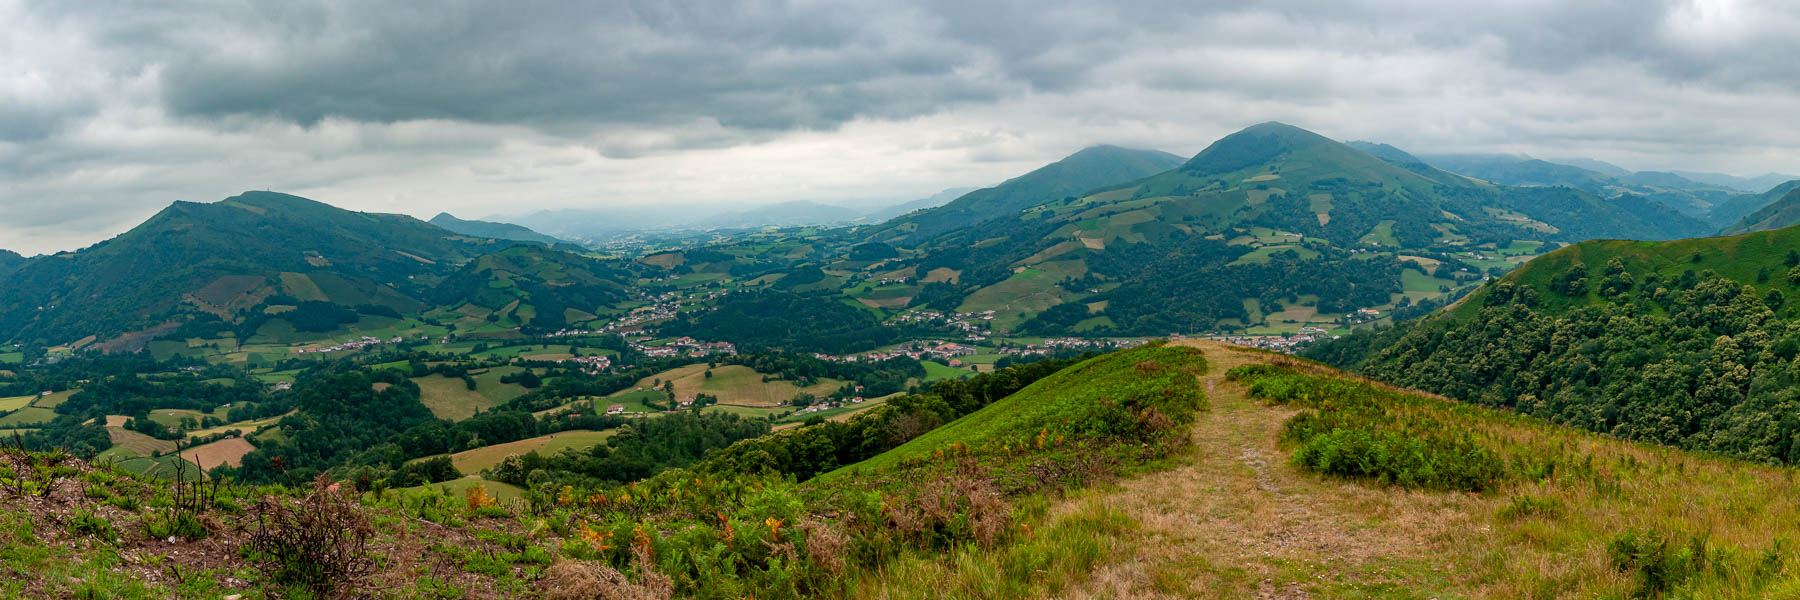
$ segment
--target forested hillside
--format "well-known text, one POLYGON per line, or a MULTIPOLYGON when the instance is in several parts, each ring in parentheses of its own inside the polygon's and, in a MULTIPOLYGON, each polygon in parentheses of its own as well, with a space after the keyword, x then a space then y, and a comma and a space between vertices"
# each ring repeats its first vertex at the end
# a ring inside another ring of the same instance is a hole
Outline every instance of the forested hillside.
POLYGON ((294 196, 269 192, 250 192, 211 204, 178 202, 126 233, 86 249, 27 262, 0 281, 0 337, 59 344, 92 335, 105 339, 148 327, 179 324, 200 313, 231 318, 275 295, 352 306, 370 304, 411 312, 425 307, 419 299, 430 285, 471 258, 512 243, 457 235, 406 216, 350 212, 294 196))
POLYGON ((1379 332, 1360 333, 1310 351, 1309 355, 1391 382, 1613 435, 1780 464, 1800 463, 1800 396, 1794 392, 1800 384, 1800 329, 1791 300, 1800 290, 1800 229, 1790 228, 1736 236, 1663 242, 1587 242, 1556 251, 1479 290, 1446 313, 1379 332))

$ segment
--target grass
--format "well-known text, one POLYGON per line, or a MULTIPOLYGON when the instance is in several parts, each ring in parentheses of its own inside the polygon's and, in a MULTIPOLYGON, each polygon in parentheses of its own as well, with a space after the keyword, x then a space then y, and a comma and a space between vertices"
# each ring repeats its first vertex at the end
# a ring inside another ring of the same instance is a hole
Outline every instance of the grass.
POLYGON ((972 373, 965 368, 954 368, 932 361, 922 361, 921 364, 927 373, 924 382, 931 382, 948 379, 955 379, 969 377, 972 373))
POLYGON ((477 390, 469 390, 461 378, 452 378, 436 375, 410 379, 420 387, 420 401, 439 419, 458 421, 471 417, 479 411, 493 408, 498 405, 488 394, 480 393, 481 380, 477 380, 477 390))
POLYGON ((459 472, 470 475, 498 465, 508 456, 521 455, 534 451, 544 455, 553 454, 569 448, 582 449, 591 447, 616 434, 614 430, 598 431, 573 430, 464 451, 451 455, 452 462, 459 472))
POLYGON ((1119 353, 1093 358, 1043 379, 1014 394, 871 459, 823 476, 832 479, 852 470, 872 470, 889 468, 957 444, 975 447, 1027 444, 1036 437, 1063 436, 1074 438, 1102 437, 1131 425, 1146 411, 1156 411, 1179 424, 1205 403, 1196 377, 1206 370, 1206 360, 1192 348, 1152 344, 1119 353))
POLYGON ((485 488, 489 496, 506 503, 518 502, 526 492, 523 488, 502 482, 491 481, 474 477, 464 478, 421 486, 417 489, 432 489, 444 492, 452 498, 463 498, 470 488, 479 486, 485 488))
POLYGON ((56 417, 56 413, 47 408, 32 406, 17 410, 0 418, 0 428, 19 428, 39 425, 47 423, 56 417))
POLYGON ((831 379, 821 379, 817 384, 802 388, 787 380, 762 381, 765 375, 742 365, 726 365, 710 368, 703 363, 675 368, 637 382, 633 389, 616 393, 606 398, 605 402, 617 402, 623 400, 657 399, 660 392, 650 393, 655 381, 674 382, 674 390, 678 398, 689 398, 700 392, 716 396, 721 403, 759 408, 765 408, 783 405, 802 392, 823 396, 840 389, 845 382, 831 379), (645 392, 637 392, 636 387, 644 388, 645 392), (710 369, 712 377, 705 377, 710 369))
POLYGON ((25 407, 31 404, 37 397, 35 394, 28 396, 23 396, 7 398, 0 398, 0 412, 17 410, 25 407))

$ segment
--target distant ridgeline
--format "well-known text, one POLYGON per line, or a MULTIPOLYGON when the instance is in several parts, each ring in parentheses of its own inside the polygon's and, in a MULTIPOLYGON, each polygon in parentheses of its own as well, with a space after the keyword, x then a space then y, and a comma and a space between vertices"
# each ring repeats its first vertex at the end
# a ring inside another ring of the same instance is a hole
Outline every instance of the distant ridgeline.
MULTIPOLYGON (((1665 239, 1705 233, 1709 227, 1663 204, 1632 195, 1609 197, 1570 187, 1516 187, 1497 185, 1432 168, 1395 150, 1384 159, 1289 125, 1267 122, 1226 137, 1175 169, 1061 198, 1045 198, 1026 208, 961 214, 982 226, 945 230, 932 237, 891 235, 904 221, 876 230, 875 237, 901 242, 911 250, 888 268, 905 268, 926 281, 911 297, 914 305, 949 310, 998 310, 997 324, 1035 333, 1076 332, 1149 335, 1273 324, 1280 318, 1304 319, 1374 307, 1392 309, 1425 300, 1442 301, 1451 291, 1512 266, 1495 258, 1519 242, 1569 242, 1598 237, 1665 239)), ((909 218, 913 222, 960 206, 960 201, 909 218)))
POLYGON ((1310 350, 1308 357, 1350 368, 1379 379, 1631 439, 1643 440, 1774 463, 1800 463, 1800 301, 1800 227, 1733 236, 1662 242, 1593 241, 1570 246, 1534 260, 1507 276, 1482 287, 1457 305, 1437 315, 1377 332, 1361 332, 1310 350))

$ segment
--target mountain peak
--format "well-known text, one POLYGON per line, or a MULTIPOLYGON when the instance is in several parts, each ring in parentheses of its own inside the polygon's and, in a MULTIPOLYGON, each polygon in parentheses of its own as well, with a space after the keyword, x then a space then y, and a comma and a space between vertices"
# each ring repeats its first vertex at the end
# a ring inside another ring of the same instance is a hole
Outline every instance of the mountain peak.
POLYGON ((1296 151, 1337 144, 1337 142, 1308 130, 1283 123, 1271 121, 1249 127, 1220 139, 1182 166, 1181 170, 1197 177, 1231 172, 1257 165, 1275 162, 1296 151))

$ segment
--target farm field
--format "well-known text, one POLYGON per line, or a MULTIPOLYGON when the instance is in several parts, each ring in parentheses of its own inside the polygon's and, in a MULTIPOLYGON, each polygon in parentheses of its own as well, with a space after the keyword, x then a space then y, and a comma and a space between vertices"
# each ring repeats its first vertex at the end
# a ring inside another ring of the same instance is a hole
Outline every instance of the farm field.
POLYGON ((519 501, 523 496, 526 490, 512 485, 471 476, 460 479, 426 485, 410 489, 431 489, 439 491, 458 499, 465 497, 468 489, 479 486, 485 489, 488 495, 504 503, 513 503, 519 501))
POLYGON ((966 368, 955 368, 932 361, 920 361, 927 374, 923 381, 927 383, 941 380, 967 377, 973 373, 966 368))
POLYGON ((53 409, 61 404, 80 391, 79 389, 72 389, 59 392, 54 392, 47 396, 40 397, 32 403, 32 406, 49 409, 53 409))
POLYGON ((0 418, 0 428, 15 428, 39 425, 47 423, 55 418, 56 414, 49 409, 35 406, 30 406, 18 410, 0 418))
POLYGON ((188 433, 188 437, 193 438, 208 436, 232 430, 239 430, 248 435, 261 427, 274 424, 287 415, 230 423, 222 426, 206 429, 192 431, 188 433))
POLYGON ((204 468, 215 468, 222 465, 234 467, 241 466, 241 458, 256 448, 245 438, 226 438, 221 440, 183 450, 179 453, 180 457, 204 468))
POLYGON ((493 408, 499 404, 489 396, 480 391, 481 381, 477 378, 477 390, 469 390, 461 378, 451 378, 438 375, 430 375, 411 379, 420 389, 420 401, 439 419, 458 421, 471 417, 479 411, 493 408))
POLYGON ((573 430, 465 451, 450 455, 453 465, 463 474, 474 474, 497 465, 509 456, 525 454, 534 451, 544 455, 553 454, 567 448, 587 448, 602 442, 617 432, 612 430, 602 431, 573 430))
POLYGON ((33 395, 31 396, 24 396, 5 398, 0 398, 0 412, 16 410, 23 408, 31 404, 38 397, 33 395))
MULTIPOLYGON (((719 397, 720 403, 764 407, 777 406, 792 400, 798 393, 805 392, 820 396, 830 394, 843 386, 844 382, 828 379, 803 389, 786 380, 762 381, 764 375, 742 365, 727 365, 711 368, 713 378, 704 377, 708 367, 703 363, 676 368, 639 381, 635 386, 651 392, 655 381, 673 381, 677 398, 690 397, 699 392, 719 397)), ((608 400, 628 399, 637 394, 643 394, 634 389, 608 396, 608 400)))

